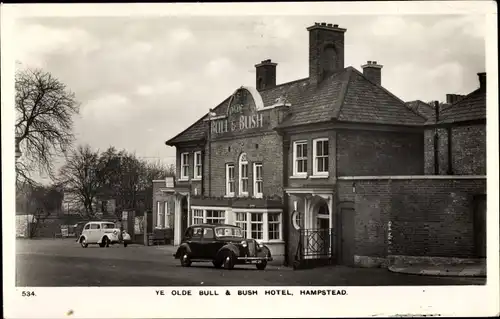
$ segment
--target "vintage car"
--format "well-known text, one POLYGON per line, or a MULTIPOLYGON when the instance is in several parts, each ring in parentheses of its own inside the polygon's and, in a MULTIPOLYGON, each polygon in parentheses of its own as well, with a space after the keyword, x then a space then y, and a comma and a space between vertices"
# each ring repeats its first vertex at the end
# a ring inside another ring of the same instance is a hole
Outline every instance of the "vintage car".
POLYGON ((188 267, 193 262, 211 261, 216 268, 233 269, 236 264, 255 264, 258 270, 262 270, 266 268, 268 261, 272 261, 272 257, 269 248, 253 239, 245 239, 243 230, 239 227, 233 225, 217 224, 201 224, 188 227, 182 240, 181 244, 174 255, 175 259, 180 259, 181 266, 188 267))
POLYGON ((101 221, 90 221, 84 226, 81 234, 79 237, 78 241, 83 248, 87 248, 89 244, 97 244, 101 247, 109 247, 109 245, 123 243, 125 248, 131 241, 130 236, 124 231, 123 233, 113 222, 101 221))

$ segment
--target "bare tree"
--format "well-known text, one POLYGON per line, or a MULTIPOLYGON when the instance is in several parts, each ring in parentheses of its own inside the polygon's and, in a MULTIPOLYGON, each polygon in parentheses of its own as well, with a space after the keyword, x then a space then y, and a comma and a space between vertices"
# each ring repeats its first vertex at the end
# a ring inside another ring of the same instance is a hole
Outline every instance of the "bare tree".
POLYGON ((15 78, 16 102, 16 121, 15 125, 16 143, 24 156, 16 162, 16 186, 25 183, 33 183, 29 173, 35 170, 46 173, 52 178, 54 177, 54 167, 53 160, 56 156, 64 154, 69 150, 74 140, 73 130, 73 116, 79 112, 79 105, 73 93, 67 89, 66 85, 49 73, 39 69, 25 69, 17 72, 15 78))
POLYGON ((101 159, 98 152, 93 150, 87 145, 83 146, 78 146, 76 150, 68 157, 66 162, 61 169, 59 175, 59 180, 64 186, 67 193, 72 195, 77 204, 82 204, 85 217, 91 219, 95 217, 95 201, 105 182, 104 171, 105 164, 101 159))

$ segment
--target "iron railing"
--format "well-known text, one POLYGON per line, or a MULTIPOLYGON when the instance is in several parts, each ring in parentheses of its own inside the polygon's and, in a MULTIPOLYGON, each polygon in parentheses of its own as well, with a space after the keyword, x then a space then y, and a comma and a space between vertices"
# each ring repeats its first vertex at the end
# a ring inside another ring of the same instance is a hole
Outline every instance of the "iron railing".
POLYGON ((300 262, 306 260, 333 260, 335 256, 335 236, 334 229, 330 228, 324 229, 303 229, 299 230, 299 242, 295 259, 300 262))

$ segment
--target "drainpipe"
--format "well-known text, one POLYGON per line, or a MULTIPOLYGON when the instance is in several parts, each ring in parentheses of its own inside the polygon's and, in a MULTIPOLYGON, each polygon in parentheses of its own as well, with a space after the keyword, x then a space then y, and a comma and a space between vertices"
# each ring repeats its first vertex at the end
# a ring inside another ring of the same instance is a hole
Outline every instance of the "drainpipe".
POLYGON ((449 127, 447 129, 447 150, 448 168, 448 175, 453 175, 452 156, 452 129, 453 128, 449 127))
POLYGON ((209 118, 208 125, 208 159, 209 163, 208 180, 209 178, 208 185, 208 197, 211 197, 211 150, 211 121, 212 117, 216 116, 212 109, 209 109, 208 120, 209 118))
MULTIPOLYGON (((435 128, 434 137, 434 173, 435 175, 439 175, 439 149, 438 151, 439 144, 438 127, 435 128)), ((439 121, 439 103, 440 102, 436 101, 434 102, 435 106, 435 121, 437 125, 439 121)))

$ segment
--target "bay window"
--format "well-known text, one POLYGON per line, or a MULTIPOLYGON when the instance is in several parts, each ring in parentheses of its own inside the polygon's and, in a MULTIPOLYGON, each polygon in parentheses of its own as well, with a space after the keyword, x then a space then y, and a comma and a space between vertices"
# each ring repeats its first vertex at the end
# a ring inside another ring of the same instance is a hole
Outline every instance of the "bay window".
POLYGON ((307 167, 308 163, 307 152, 307 141, 296 141, 293 145, 293 175, 296 176, 303 176, 307 175, 307 167))
POLYGON ((280 213, 269 213, 268 216, 268 236, 269 240, 278 240, 280 239, 280 235, 281 215, 280 213))
POLYGON ((205 208, 192 208, 192 224, 201 224, 205 223, 218 224, 224 224, 226 221, 226 211, 219 209, 211 209, 205 208))
POLYGON ((262 198, 263 194, 263 189, 262 164, 260 163, 255 163, 254 166, 253 174, 254 178, 254 196, 257 198, 262 198))
POLYGON ((185 180, 189 179, 189 153, 181 153, 181 179, 185 180))
POLYGON ((283 241, 282 228, 282 223, 281 219, 282 213, 278 211, 270 212, 263 210, 261 211, 256 211, 252 212, 244 211, 236 211, 235 214, 234 224, 242 229, 246 238, 256 239, 256 240, 265 242, 274 241, 283 241))
POLYGON ((200 209, 193 209, 192 212, 192 224, 194 225, 199 224, 203 224, 204 222, 204 211, 200 209))
POLYGON ((226 164, 226 196, 230 197, 234 196, 235 190, 235 182, 234 178, 235 178, 234 174, 235 170, 234 168, 234 164, 226 164))
POLYGON ((194 179, 201 179, 202 177, 202 155, 201 151, 199 151, 194 153, 194 179))
POLYGON ((327 176, 329 167, 328 163, 329 157, 329 144, 327 138, 317 139, 313 140, 313 156, 314 160, 313 171, 313 175, 320 176, 327 176))

